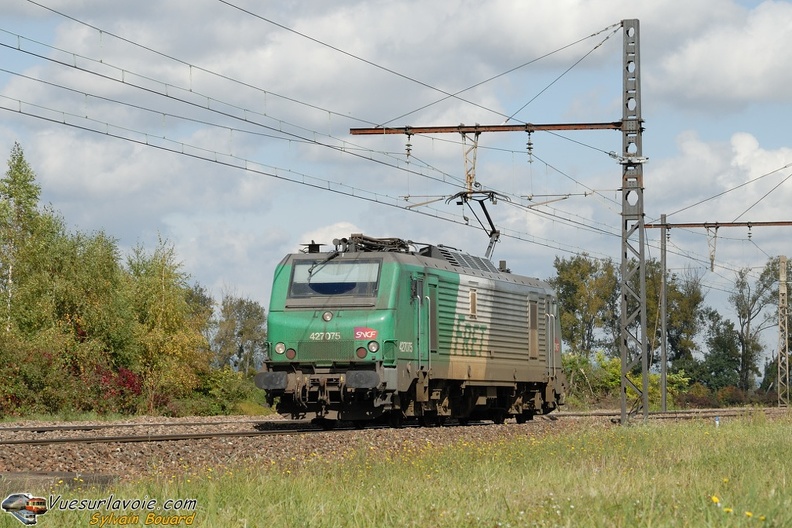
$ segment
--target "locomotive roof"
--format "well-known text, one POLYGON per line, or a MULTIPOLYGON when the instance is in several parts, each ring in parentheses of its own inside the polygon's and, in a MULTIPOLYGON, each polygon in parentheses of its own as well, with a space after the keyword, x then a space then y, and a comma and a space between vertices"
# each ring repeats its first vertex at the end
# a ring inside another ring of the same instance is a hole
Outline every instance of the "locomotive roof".
MULTIPOLYGON (((375 238, 360 234, 352 234, 349 238, 333 239, 335 249, 329 253, 341 254, 348 253, 396 253, 421 257, 443 261, 455 268, 474 272, 480 272, 497 275, 502 279, 524 284, 528 281, 537 285, 545 283, 540 279, 512 274, 503 263, 500 268, 495 266, 489 259, 472 255, 444 245, 419 244, 414 242, 397 238, 375 238), (414 250, 421 245, 420 249, 414 250)), ((306 244, 306 253, 319 253, 321 244, 306 244)))

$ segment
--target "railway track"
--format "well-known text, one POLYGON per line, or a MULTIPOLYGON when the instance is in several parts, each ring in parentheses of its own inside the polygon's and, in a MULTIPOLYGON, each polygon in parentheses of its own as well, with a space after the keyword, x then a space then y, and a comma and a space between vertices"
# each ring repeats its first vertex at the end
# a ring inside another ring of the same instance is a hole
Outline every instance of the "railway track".
POLYGON ((226 425, 250 424, 255 425, 274 422, 267 422, 260 420, 227 420, 207 422, 157 422, 135 423, 118 423, 84 424, 46 425, 16 426, 0 427, 0 437, 5 433, 29 432, 40 433, 59 431, 90 431, 106 429, 133 428, 152 427, 150 428, 163 427, 174 427, 179 426, 192 427, 226 425))
MULTIPOLYGON (((5 446, 48 446, 60 444, 98 444, 121 443, 148 443, 202 440, 224 438, 244 438, 306 434, 328 431, 316 425, 312 425, 308 422, 285 422, 252 422, 255 428, 251 429, 228 431, 213 431, 146 434, 82 436, 22 438, 3 439, 0 434, 0 450, 5 446)), ((72 428, 68 426, 55 426, 44 428, 29 427, 22 428, 22 432, 45 432, 63 431, 76 432, 93 429, 80 426, 72 428)), ((351 424, 340 426, 332 431, 351 431, 359 429, 351 424)), ((200 423, 194 424, 180 423, 166 425, 180 426, 197 425, 203 427, 212 424, 200 423)), ((365 429, 391 429, 385 425, 372 425, 365 429)), ((465 427, 478 426, 486 426, 488 422, 473 422, 465 427)), ((417 425, 405 425, 406 428, 421 428, 417 425)), ((233 425, 241 422, 228 422, 233 425)), ((102 425, 101 429, 108 428, 102 425)))
MULTIPOLYGON (((168 422, 101 424, 65 424, 61 425, 0 427, 0 449, 4 446, 40 446, 64 444, 154 443, 229 438, 247 438, 267 436, 305 434, 319 432, 320 428, 303 421, 228 420, 209 422, 168 422), (55 433, 79 433, 120 429, 146 429, 144 433, 124 434, 51 436, 55 433), (174 433, 165 432, 168 428, 197 429, 201 431, 181 431, 174 433), (231 427, 235 430, 217 430, 218 427, 231 427)), ((736 408, 732 409, 704 409, 684 411, 650 412, 649 420, 678 420, 723 418, 743 416, 759 412, 768 415, 786 414, 786 409, 770 408, 736 408)), ((537 416, 536 419, 559 420, 586 418, 609 418, 616 423, 620 417, 620 411, 592 411, 588 412, 564 412, 543 416, 537 416)), ((642 415, 632 415, 631 420, 636 422, 642 419, 642 415)), ((350 427, 339 427, 339 431, 354 429, 350 427)), ((372 426, 368 428, 388 428, 383 426, 372 426)))
MULTIPOLYGON (((719 417, 729 417, 748 416, 757 413, 761 413, 769 416, 782 415, 789 412, 785 409, 773 407, 769 408, 729 408, 662 411, 652 411, 648 413, 648 420, 678 420, 712 418, 719 417)), ((560 412, 555 414, 558 418, 571 417, 596 417, 621 418, 621 412, 614 410, 605 410, 603 411, 577 412, 560 412)), ((631 421, 639 421, 643 419, 642 413, 630 413, 629 417, 631 421)))
POLYGON ((318 430, 307 422, 253 419, 247 420, 231 420, 199 421, 143 422, 86 424, 67 424, 27 425, 0 427, 0 446, 38 446, 62 444, 130 443, 179 441, 229 437, 248 437, 305 433, 318 430))
POLYGON ((80 437, 64 437, 33 439, 24 439, 4 440, 0 441, 0 447, 14 445, 37 446, 70 443, 75 444, 109 443, 124 443, 157 442, 210 439, 228 437, 235 437, 239 438, 269 435, 280 435, 316 432, 318 428, 302 429, 251 431, 222 431, 194 433, 134 435, 123 435, 80 437))

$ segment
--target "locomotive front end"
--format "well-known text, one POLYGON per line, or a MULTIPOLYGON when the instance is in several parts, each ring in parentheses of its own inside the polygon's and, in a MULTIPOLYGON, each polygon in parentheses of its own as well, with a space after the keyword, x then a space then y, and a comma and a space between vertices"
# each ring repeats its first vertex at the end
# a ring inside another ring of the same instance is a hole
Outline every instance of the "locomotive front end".
POLYGON ((384 388, 383 357, 388 342, 392 341, 393 313, 387 308, 388 296, 382 287, 383 259, 360 253, 342 254, 336 251, 328 254, 299 254, 288 257, 278 266, 268 320, 269 358, 255 379, 257 387, 266 390, 271 403, 278 398, 277 409, 279 413, 295 418, 312 417, 322 420, 323 425, 339 420, 368 421, 382 414, 382 392, 384 388))

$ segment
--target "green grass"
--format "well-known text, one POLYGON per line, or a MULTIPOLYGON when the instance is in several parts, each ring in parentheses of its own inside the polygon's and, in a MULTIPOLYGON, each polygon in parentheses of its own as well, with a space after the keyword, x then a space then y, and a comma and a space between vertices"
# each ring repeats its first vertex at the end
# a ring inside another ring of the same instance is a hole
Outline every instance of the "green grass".
MULTIPOLYGON (((333 460, 310 457, 308 461, 271 464, 264 453, 260 462, 220 474, 214 468, 189 468, 188 475, 175 479, 155 479, 101 491, 81 490, 66 491, 63 495, 76 498, 115 496, 119 498, 195 498, 198 505, 194 526, 305 527, 341 526, 492 527, 502 526, 577 527, 723 527, 734 526, 771 527, 792 526, 792 491, 788 483, 792 445, 792 418, 769 421, 759 414, 748 418, 723 420, 718 428, 710 421, 582 428, 542 437, 526 436, 502 442, 483 444, 462 440, 449 448, 405 443, 397 453, 386 453, 370 445, 353 446, 333 460)), ((52 512, 39 518, 39 526, 88 526, 91 512, 52 512)), ((21 526, 17 521, 3 514, 2 526, 21 526)), ((142 527, 145 513, 138 512, 142 527)))

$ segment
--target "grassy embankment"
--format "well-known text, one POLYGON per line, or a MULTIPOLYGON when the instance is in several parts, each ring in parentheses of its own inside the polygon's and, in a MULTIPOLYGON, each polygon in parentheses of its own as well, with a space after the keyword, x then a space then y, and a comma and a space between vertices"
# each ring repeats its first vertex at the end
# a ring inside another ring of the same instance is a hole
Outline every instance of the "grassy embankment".
MULTIPOLYGON (((179 479, 155 479, 106 490, 65 490, 65 498, 105 497, 111 492, 120 498, 196 498, 198 506, 193 525, 212 527, 375 526, 466 527, 528 526, 615 527, 792 526, 792 497, 789 474, 792 445, 792 417, 769 421, 758 413, 748 418, 722 420, 718 428, 712 420, 677 423, 653 423, 628 427, 580 428, 578 432, 533 438, 529 434, 519 439, 484 445, 462 441, 449 448, 405 444, 399 452, 386 455, 370 446, 352 447, 340 462, 312 458, 305 463, 220 471, 216 468, 189 468, 188 474, 179 479)), ((41 526, 85 526, 90 524, 90 512, 65 513, 53 511, 38 519, 41 526)), ((2 526, 19 526, 17 521, 3 514, 2 526)), ((144 526, 145 512, 132 512, 140 515, 139 523, 144 526)))

